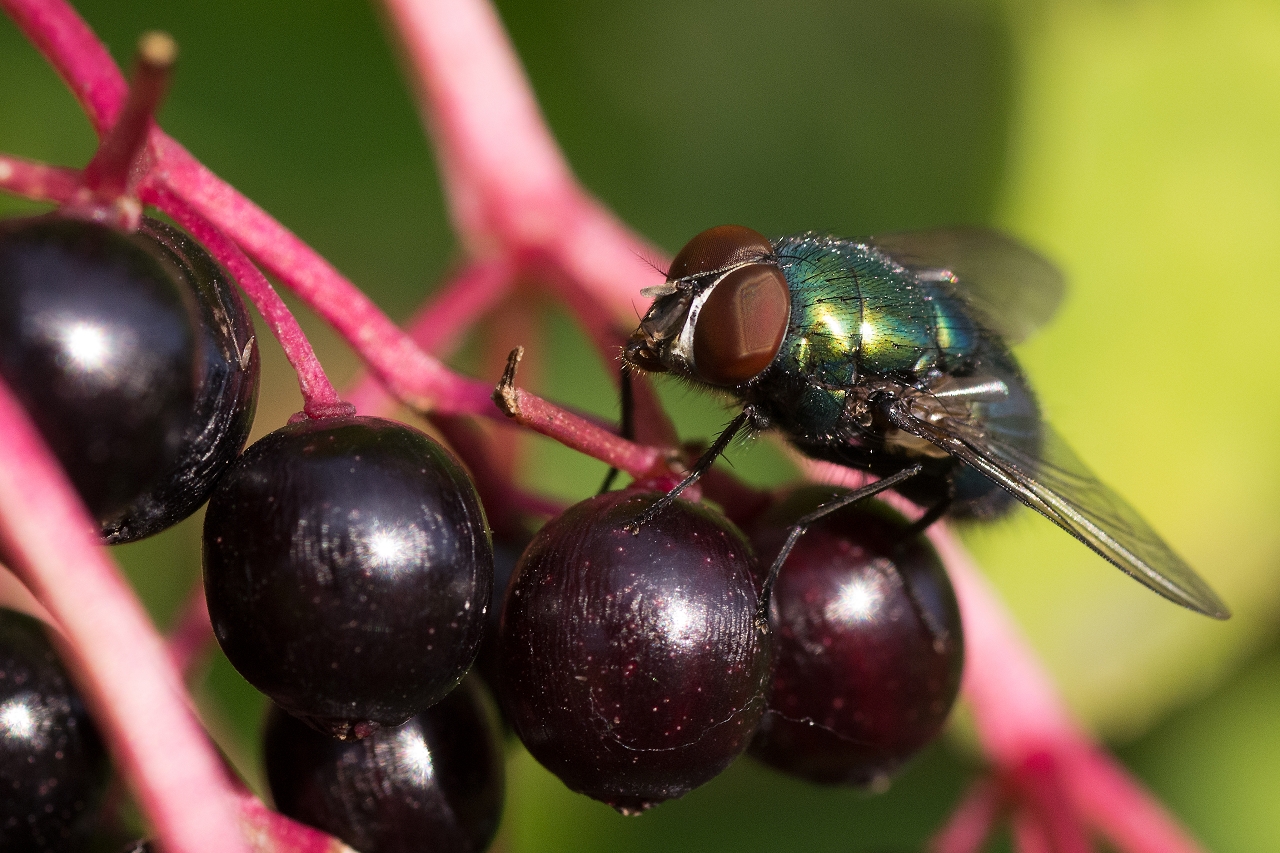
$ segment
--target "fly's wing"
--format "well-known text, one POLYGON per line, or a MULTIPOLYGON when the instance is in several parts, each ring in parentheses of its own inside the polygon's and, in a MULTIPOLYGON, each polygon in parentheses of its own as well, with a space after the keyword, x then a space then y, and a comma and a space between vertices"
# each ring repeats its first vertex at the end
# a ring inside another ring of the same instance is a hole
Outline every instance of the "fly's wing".
POLYGON ((1065 279, 1050 262, 1008 236, 989 229, 961 227, 888 234, 870 238, 869 243, 922 278, 949 284, 960 297, 975 307, 988 326, 1010 345, 1024 340, 1054 315, 1065 292, 1065 279))
POLYGON ((1041 422, 1039 442, 1019 442, 1019 446, 1000 437, 999 430, 984 429, 970 419, 951 417, 925 421, 899 411, 890 415, 898 427, 926 439, 981 472, 1138 581, 1169 600, 1216 619, 1227 619, 1231 613, 1218 596, 1121 497, 1099 481, 1049 426, 1041 422), (1039 444, 1039 451, 1028 451, 1027 444, 1039 444))

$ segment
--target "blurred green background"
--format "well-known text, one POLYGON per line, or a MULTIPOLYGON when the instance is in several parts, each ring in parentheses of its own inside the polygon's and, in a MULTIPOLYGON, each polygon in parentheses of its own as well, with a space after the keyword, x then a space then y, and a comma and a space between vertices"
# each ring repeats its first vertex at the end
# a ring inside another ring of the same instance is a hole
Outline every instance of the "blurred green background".
MULTIPOLYGON (((1160 601, 1030 513, 967 537, 1076 709, 1213 851, 1280 850, 1280 652, 1274 627, 1280 603, 1280 405, 1275 394, 1280 363, 1280 3, 1171 0, 756 2, 541 3, 507 0, 498 5, 555 133, 584 183, 639 231, 671 252, 709 225, 738 221, 770 234, 817 228, 848 235, 950 223, 996 224, 1040 248, 1066 270, 1072 287, 1057 321, 1019 351, 1052 420, 1105 481, 1127 496, 1237 610, 1234 620, 1219 625, 1160 601)), ((456 258, 429 149, 376 13, 362 3, 333 0, 96 0, 76 3, 122 62, 143 29, 165 28, 181 42, 180 68, 161 123, 199 157, 311 243, 399 319, 408 315, 456 258)), ((520 751, 513 751, 504 851, 889 851, 915 848, 943 818, 976 767, 961 745, 931 749, 883 797, 809 788, 742 761, 710 786, 635 820, 567 792, 520 751)), ((83 165, 94 147, 87 121, 41 59, 7 22, 0 23, 0 150, 58 163, 83 165)), ((162 625, 198 575, 198 519, 117 553, 162 625)), ((545 355, 541 391, 606 415, 615 411, 606 373, 568 320, 552 312, 534 345, 545 355)), ((252 776, 260 699, 219 659, 200 689, 205 709, 226 750, 252 776)), ((599 465, 539 442, 524 477, 531 485, 571 499, 598 486, 599 465)), ((300 404, 276 350, 265 346, 269 366, 256 433, 274 430, 300 404)), ((670 388, 665 393, 686 437, 709 436, 727 417, 709 398, 670 388)), ((733 455, 738 470, 759 483, 784 479, 787 465, 767 441, 733 455)), ((335 378, 350 378, 358 365, 330 332, 304 318, 335 378)), ((34 209, 0 197, 0 214, 34 209)))

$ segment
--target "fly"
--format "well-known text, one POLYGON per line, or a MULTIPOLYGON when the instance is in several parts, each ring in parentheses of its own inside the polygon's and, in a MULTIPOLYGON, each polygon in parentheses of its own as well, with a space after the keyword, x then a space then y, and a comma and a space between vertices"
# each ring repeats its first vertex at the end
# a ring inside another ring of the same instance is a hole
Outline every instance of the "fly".
MULTIPOLYGON (((678 486, 637 523, 643 523, 709 468, 740 430, 778 429, 807 456, 870 472, 881 480, 850 494, 839 506, 890 487, 925 509, 920 529, 943 516, 984 519, 1004 515, 1017 501, 1031 507, 1123 571, 1166 598, 1208 616, 1225 620, 1230 612, 1217 595, 1122 498, 1098 480, 1041 417, 1038 401, 1009 348, 1051 318, 1064 292, 1064 281, 1051 263, 1007 237, 984 229, 944 229, 850 240, 812 232, 771 241, 751 229, 732 225, 709 229, 694 237, 674 259, 664 284, 644 292, 656 298, 624 349, 624 363, 637 370, 668 373, 733 394, 743 408, 678 486)), ((792 545, 806 525, 837 506, 828 504, 792 531, 792 545)), ((775 574, 789 546, 772 566, 775 574)))

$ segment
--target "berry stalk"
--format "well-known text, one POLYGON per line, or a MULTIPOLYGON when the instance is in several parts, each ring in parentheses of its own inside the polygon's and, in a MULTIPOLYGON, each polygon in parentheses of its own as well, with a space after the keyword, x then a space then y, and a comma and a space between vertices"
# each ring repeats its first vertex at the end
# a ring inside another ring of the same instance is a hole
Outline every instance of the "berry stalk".
POLYGON ((240 852, 245 849, 232 821, 231 794, 222 765, 188 704, 180 676, 132 590, 97 542, 97 526, 88 516, 62 470, 5 384, 0 385, 0 494, 0 535, 9 565, 57 621, 66 638, 65 661, 90 702, 117 764, 134 790, 168 853, 240 852))
POLYGON ((167 91, 177 54, 177 46, 171 37, 163 33, 151 32, 139 39, 131 85, 117 121, 106 135, 83 173, 83 183, 100 201, 111 203, 127 195, 145 172, 149 133, 155 125, 154 116, 167 91))
POLYGON ((72 198, 81 185, 81 173, 77 170, 54 166, 7 154, 0 154, 0 189, 37 201, 65 202, 72 198))
POLYGON ((231 273, 258 310, 279 342, 298 376, 305 414, 310 418, 340 417, 354 414, 354 406, 343 402, 325 373, 310 343, 285 303, 263 275, 234 243, 181 199, 164 189, 156 189, 156 200, 231 273))
MULTIPOLYGON (((492 309, 512 290, 516 268, 508 258, 497 258, 492 260, 475 262, 463 268, 444 284, 417 312, 406 327, 407 334, 423 351, 436 355, 447 354, 459 345, 467 330, 492 309)), ((377 378, 366 372, 355 380, 347 396, 361 414, 383 415, 394 403, 377 378)))

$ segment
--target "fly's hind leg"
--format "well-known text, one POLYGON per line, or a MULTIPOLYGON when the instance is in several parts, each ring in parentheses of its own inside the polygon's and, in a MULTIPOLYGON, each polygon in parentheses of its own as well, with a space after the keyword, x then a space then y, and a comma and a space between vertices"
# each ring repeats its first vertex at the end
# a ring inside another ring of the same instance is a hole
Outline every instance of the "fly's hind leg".
POLYGON ((767 614, 770 597, 780 569, 798 540, 808 527, 830 514, 850 505, 871 497, 899 485, 904 481, 921 473, 923 466, 917 463, 894 474, 849 492, 824 503, 816 509, 797 520, 791 528, 781 549, 771 565, 762 588, 760 600, 760 614, 767 614))

